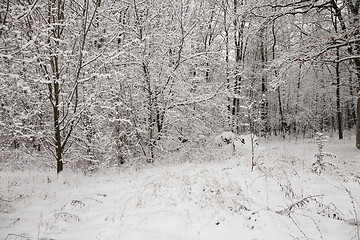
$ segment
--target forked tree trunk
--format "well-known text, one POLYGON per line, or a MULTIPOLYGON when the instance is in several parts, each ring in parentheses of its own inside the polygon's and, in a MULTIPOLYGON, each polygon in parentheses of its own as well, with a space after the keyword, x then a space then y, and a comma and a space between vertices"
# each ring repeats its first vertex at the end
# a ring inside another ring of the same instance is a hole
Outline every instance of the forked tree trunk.
POLYGON ((75 119, 75 114, 77 113, 79 97, 79 88, 78 90, 79 81, 83 67, 83 53, 87 37, 89 30, 92 25, 97 9, 100 5, 100 0, 97 0, 95 8, 88 20, 89 8, 90 0, 84 0, 83 10, 82 14, 83 20, 82 29, 82 38, 80 43, 79 56, 77 66, 76 66, 73 89, 66 100, 62 100, 63 89, 61 87, 62 75, 62 59, 59 53, 61 48, 61 43, 64 37, 65 19, 65 0, 49 0, 47 4, 48 4, 47 22, 49 30, 48 31, 47 47, 49 48, 49 68, 45 64, 41 64, 43 72, 49 82, 48 85, 48 97, 52 106, 53 112, 54 136, 55 151, 52 151, 57 161, 57 173, 63 172, 63 157, 65 148, 68 144, 70 138, 79 119, 75 119), (50 40, 54 38, 54 42, 50 40))
POLYGON ((52 83, 48 83, 49 96, 49 100, 53 107, 53 118, 54 130, 55 150, 55 154, 57 165, 57 173, 60 173, 63 169, 63 151, 64 147, 62 141, 61 129, 60 124, 61 124, 60 107, 60 65, 59 55, 54 50, 60 48, 60 40, 62 39, 63 27, 61 24, 64 20, 64 3, 60 0, 52 0, 48 2, 48 22, 50 29, 48 39, 48 46, 50 50, 50 63, 52 76, 53 78, 52 83), (54 47, 51 42, 51 38, 56 39, 54 47))

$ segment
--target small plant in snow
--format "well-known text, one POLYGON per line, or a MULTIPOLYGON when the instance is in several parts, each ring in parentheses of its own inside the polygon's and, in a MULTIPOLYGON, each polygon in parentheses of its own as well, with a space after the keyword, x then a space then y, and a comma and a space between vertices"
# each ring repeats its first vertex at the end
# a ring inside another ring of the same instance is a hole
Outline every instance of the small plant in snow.
POLYGON ((291 211, 292 213, 295 208, 302 208, 306 206, 310 201, 310 200, 315 199, 318 197, 322 197, 324 195, 313 195, 315 196, 311 196, 305 197, 293 203, 289 206, 280 211, 276 211, 276 213, 280 214, 289 215, 290 217, 291 211))
POLYGON ((337 157, 336 156, 330 153, 324 152, 324 143, 328 141, 328 136, 324 136, 323 133, 319 132, 317 132, 316 135, 316 142, 318 147, 318 151, 315 155, 316 160, 317 161, 312 164, 312 171, 318 174, 320 174, 325 170, 326 166, 327 165, 334 166, 332 163, 328 162, 327 162, 323 159, 327 156, 333 158, 337 157))

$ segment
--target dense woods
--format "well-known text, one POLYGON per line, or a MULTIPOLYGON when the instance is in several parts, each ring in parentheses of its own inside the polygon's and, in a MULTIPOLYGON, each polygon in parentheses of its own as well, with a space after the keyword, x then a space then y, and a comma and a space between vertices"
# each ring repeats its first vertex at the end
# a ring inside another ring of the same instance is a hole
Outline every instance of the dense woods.
POLYGON ((289 136, 314 137, 316 132, 336 132, 339 139, 357 132, 356 147, 360 149, 360 121, 356 121, 360 111, 360 0, 157 0, 1 0, 0 5, 0 102, 0 150, 17 149, 49 158, 48 164, 55 166, 58 172, 62 171, 64 163, 71 162, 82 168, 121 164, 131 159, 152 163, 162 154, 170 150, 170 146, 179 146, 188 142, 201 145, 204 141, 222 132, 246 133, 251 132, 263 137, 274 135, 285 137, 289 136))

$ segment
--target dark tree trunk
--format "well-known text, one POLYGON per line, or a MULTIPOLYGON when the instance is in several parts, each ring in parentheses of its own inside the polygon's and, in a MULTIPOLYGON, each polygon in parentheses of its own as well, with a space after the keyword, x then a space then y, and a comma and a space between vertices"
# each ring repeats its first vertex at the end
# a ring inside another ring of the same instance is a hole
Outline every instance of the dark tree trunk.
POLYGON ((282 133, 283 138, 285 137, 286 125, 284 118, 282 107, 281 96, 280 89, 280 85, 277 89, 277 93, 278 97, 279 105, 280 123, 280 129, 282 133))
POLYGON ((359 93, 357 104, 357 127, 356 142, 356 146, 359 150, 360 148, 360 95, 359 93))
POLYGON ((241 76, 239 75, 239 71, 238 69, 240 65, 242 55, 241 46, 242 30, 238 21, 237 11, 238 5, 238 0, 234 0, 233 3, 234 10, 233 8, 234 17, 235 17, 233 22, 234 26, 234 32, 235 54, 235 60, 237 65, 235 71, 235 80, 233 88, 234 94, 234 96, 232 102, 231 112, 233 120, 233 127, 232 125, 233 131, 238 131, 237 116, 238 111, 239 99, 238 97, 240 88, 241 76))
POLYGON ((349 121, 348 123, 349 129, 353 129, 351 128, 356 125, 356 106, 354 102, 354 98, 356 97, 356 93, 354 93, 352 78, 351 74, 350 72, 349 83, 349 94, 350 92, 351 100, 349 102, 349 121))
POLYGON ((56 151, 57 169, 57 173, 59 173, 63 170, 62 151, 63 153, 62 144, 61 133, 59 119, 59 86, 58 79, 55 79, 54 86, 54 91, 55 103, 53 111, 54 113, 54 127, 55 133, 56 151))
POLYGON ((63 169, 63 151, 65 143, 62 143, 62 139, 60 121, 60 108, 59 110, 60 102, 60 74, 59 57, 55 50, 59 48, 59 43, 62 36, 63 28, 60 23, 62 23, 64 19, 64 13, 63 4, 65 3, 60 0, 50 0, 48 8, 48 24, 54 24, 54 26, 51 26, 51 34, 48 39, 48 43, 50 50, 50 59, 51 71, 53 75, 53 82, 48 84, 49 94, 49 98, 53 108, 54 137, 55 141, 55 155, 57 163, 57 173, 60 173, 63 169), (53 46, 50 39, 52 37, 58 40, 53 44, 56 46, 53 46), (52 12, 55 10, 56 11, 56 15, 52 12))
MULTIPOLYGON (((41 64, 42 68, 47 79, 50 83, 48 84, 49 98, 53 111, 54 134, 55 150, 53 153, 57 162, 57 173, 60 173, 63 169, 63 156, 65 148, 67 145, 77 122, 74 116, 70 119, 70 111, 74 115, 77 113, 79 94, 79 90, 78 88, 81 71, 83 67, 83 51, 85 47, 86 38, 90 27, 94 19, 93 16, 87 23, 86 20, 89 10, 85 7, 88 2, 84 0, 83 15, 83 28, 82 39, 80 43, 79 57, 75 74, 74 85, 73 90, 68 99, 62 101, 62 91, 60 83, 62 81, 61 74, 62 68, 61 61, 61 57, 57 50, 61 48, 60 43, 64 36, 64 29, 66 24, 64 24, 65 4, 65 0, 49 0, 48 5, 47 22, 49 25, 48 35, 49 59, 50 67, 41 64), (52 37, 56 41, 51 41, 52 37)), ((97 7, 95 7, 93 14, 97 12, 97 7)), ((100 2, 99 0, 98 1, 96 6, 99 6, 100 2)))
MULTIPOLYGON (((276 90, 277 92, 277 94, 280 118, 280 131, 282 132, 282 136, 283 138, 285 137, 285 133, 286 127, 284 118, 283 113, 281 98, 280 86, 278 86, 276 90)), ((275 60, 275 49, 277 41, 275 29, 275 19, 272 24, 273 45, 272 48, 272 59, 275 60)), ((278 74, 276 70, 275 73, 276 76, 278 74)))
MULTIPOLYGON (((267 80, 265 75, 263 75, 261 81, 261 90, 262 94, 261 105, 261 118, 263 126, 263 130, 262 131, 264 135, 265 135, 269 133, 268 116, 268 108, 267 89, 267 80)), ((264 71, 267 60, 267 52, 264 43, 263 30, 261 33, 261 44, 260 48, 262 65, 262 68, 264 71)), ((274 23, 273 25, 273 32, 274 30, 274 23)))
MULTIPOLYGON (((343 139, 342 120, 341 108, 340 89, 340 64, 338 61, 336 64, 336 101, 337 109, 336 107, 337 113, 337 123, 339 138, 340 140, 343 139)), ((338 60, 339 58, 339 48, 337 48, 337 52, 336 52, 338 60)))
POLYGON ((144 74, 147 90, 148 115, 148 142, 149 140, 147 162, 149 163, 153 163, 154 161, 154 148, 156 139, 154 137, 154 125, 155 123, 153 117, 153 94, 152 89, 150 76, 148 66, 148 65, 144 60, 143 64, 143 68, 144 74))
MULTIPOLYGON (((225 37, 225 59, 226 67, 225 71, 226 77, 227 89, 229 93, 231 92, 231 88, 229 74, 230 76, 229 69, 229 27, 227 24, 227 11, 228 0, 224 1, 224 20, 223 18, 225 37)), ((227 107, 228 111, 229 131, 231 131, 233 127, 233 119, 231 105, 231 98, 232 97, 228 96, 228 105, 227 107)))

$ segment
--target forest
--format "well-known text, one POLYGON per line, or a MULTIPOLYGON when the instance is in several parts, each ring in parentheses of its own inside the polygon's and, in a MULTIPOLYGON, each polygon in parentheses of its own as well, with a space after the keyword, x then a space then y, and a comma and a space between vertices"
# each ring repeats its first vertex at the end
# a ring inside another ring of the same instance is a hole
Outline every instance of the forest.
POLYGON ((360 240, 360 0, 0 0, 0 240, 62 240, 84 239, 167 240, 171 239, 192 240, 249 240, 360 240))
POLYGON ((316 132, 335 132, 340 140, 347 134, 357 133, 356 147, 360 148, 360 134, 356 119, 359 114, 360 66, 359 0, 266 0, 262 1, 242 0, 146 0, 142 1, 102 0, 2 0, 0 13, 1 115, 0 119, 1 151, 11 148, 21 148, 45 158, 45 162, 61 172, 64 163, 71 162, 80 168, 96 168, 100 165, 118 165, 134 159, 151 163, 169 150, 169 146, 179 146, 186 142, 198 144, 221 132, 251 133, 264 137, 274 135, 283 137, 290 136, 314 137, 316 132))

